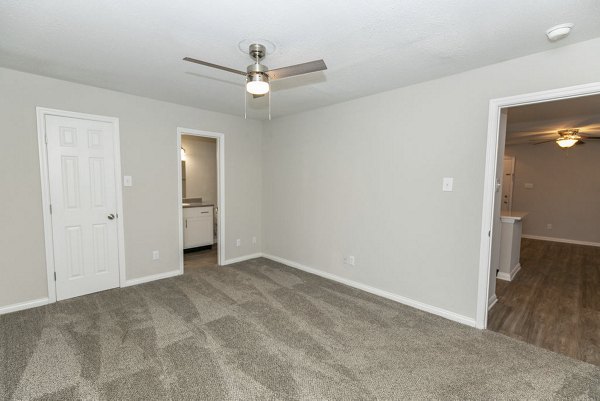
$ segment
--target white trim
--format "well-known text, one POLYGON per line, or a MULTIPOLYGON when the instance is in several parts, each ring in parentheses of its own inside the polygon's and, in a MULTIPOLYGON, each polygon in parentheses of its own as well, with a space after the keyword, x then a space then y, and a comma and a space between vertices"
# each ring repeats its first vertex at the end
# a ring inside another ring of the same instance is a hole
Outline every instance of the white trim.
POLYGON ((50 195, 46 137, 45 117, 49 115, 106 122, 113 125, 114 133, 114 157, 116 198, 118 250, 119 272, 119 285, 123 286, 126 275, 124 234, 124 219, 121 182, 121 171, 120 135, 118 118, 39 107, 36 107, 39 157, 42 197, 42 205, 45 245, 48 298, 47 304, 56 302, 56 288, 54 278, 55 267, 54 262, 51 213, 49 213, 51 200, 50 195))
POLYGON ((483 202, 478 285, 477 308, 476 320, 478 328, 486 329, 487 321, 489 282, 490 274, 492 237, 487 234, 492 231, 496 177, 496 169, 498 153, 500 115, 503 108, 565 99, 586 96, 600 93, 600 82, 589 84, 556 89, 490 100, 487 139, 486 161, 483 192, 483 202))
POLYGON ((262 254, 263 257, 309 273, 313 274, 374 294, 417 309, 443 317, 447 319, 461 323, 472 327, 476 327, 476 321, 472 318, 418 301, 367 285, 310 267, 283 258, 268 254, 262 254))
POLYGON ((23 302, 0 307, 0 315, 14 312, 41 306, 46 305, 50 302, 48 298, 40 298, 42 299, 37 299, 23 302))
POLYGON ((572 244, 589 246, 600 247, 600 243, 594 242, 574 240, 561 238, 549 237, 530 235, 522 235, 522 238, 537 240, 556 242, 572 244))
POLYGON ((181 162, 181 138, 182 134, 213 138, 217 139, 217 176, 218 174, 217 187, 218 196, 217 205, 218 209, 217 218, 218 239, 217 243, 218 259, 218 264, 221 265, 225 264, 225 176, 225 137, 223 133, 219 133, 179 127, 177 129, 177 138, 178 182, 177 201, 179 205, 178 212, 179 236, 179 269, 182 275, 184 271, 184 255, 183 248, 184 244, 183 235, 182 179, 181 162))
POLYGON ((488 306, 488 311, 498 302, 498 298, 497 298, 496 294, 493 294, 491 298, 489 299, 488 306))
POLYGON ((254 253, 256 254, 252 254, 238 257, 234 258, 224 261, 222 265, 229 265, 235 263, 241 262, 252 259, 258 258, 263 256, 263 254, 261 253, 254 253))
POLYGON ((140 284, 172 277, 181 275, 182 274, 178 268, 177 270, 166 272, 134 279, 127 280, 122 287, 127 287, 140 284))
POLYGON ((499 279, 506 281, 510 281, 514 280, 514 278, 521 269, 521 267, 520 263, 518 263, 511 269, 510 273, 500 272, 499 271, 496 277, 499 279))

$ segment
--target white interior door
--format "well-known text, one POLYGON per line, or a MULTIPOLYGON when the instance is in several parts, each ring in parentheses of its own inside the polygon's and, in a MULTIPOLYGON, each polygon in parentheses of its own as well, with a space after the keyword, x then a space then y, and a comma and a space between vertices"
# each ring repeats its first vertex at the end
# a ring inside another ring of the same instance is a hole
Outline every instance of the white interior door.
POLYGON ((83 119, 50 115, 45 115, 45 125, 50 195, 56 289, 57 301, 112 288, 119 286, 119 272, 116 186, 115 171, 115 128, 112 123, 83 119))

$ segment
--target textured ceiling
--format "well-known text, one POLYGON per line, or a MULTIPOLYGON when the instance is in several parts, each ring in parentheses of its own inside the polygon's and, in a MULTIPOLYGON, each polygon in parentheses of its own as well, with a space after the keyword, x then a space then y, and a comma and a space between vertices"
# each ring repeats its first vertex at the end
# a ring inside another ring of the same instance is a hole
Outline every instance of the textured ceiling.
POLYGON ((578 128, 583 135, 594 137, 600 137, 600 95, 593 95, 570 99, 509 108, 507 124, 507 145, 514 145, 558 138, 556 130, 578 128))
MULTIPOLYGON (((424 0, 403 1, 393 0, 331 0, 327 1, 285 0, 242 1, 152 0, 65 0, 57 1, 27 0, 5 0, 0 3, 0 66, 202 108, 239 115, 244 114, 243 77, 181 61, 182 57, 189 56, 243 70, 251 60, 238 49, 238 43, 246 39, 265 38, 277 45, 275 52, 267 57, 265 64, 272 68, 323 58, 329 67, 327 71, 279 81, 273 84, 272 104, 273 116, 279 116, 359 97, 600 36, 600 0, 565 0, 456 0, 452 1, 424 0), (548 42, 543 32, 549 27, 564 22, 576 23, 571 36, 557 43, 548 42)), ((267 116, 265 98, 250 102, 249 116, 260 118, 267 116)))

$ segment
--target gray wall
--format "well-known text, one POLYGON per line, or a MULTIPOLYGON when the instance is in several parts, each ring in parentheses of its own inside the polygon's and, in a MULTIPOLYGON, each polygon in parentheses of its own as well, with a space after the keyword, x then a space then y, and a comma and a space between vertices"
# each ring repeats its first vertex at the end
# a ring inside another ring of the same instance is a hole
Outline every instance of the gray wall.
POLYGON ((516 157, 513 196, 513 210, 530 212, 523 222, 523 234, 579 241, 600 243, 600 176, 598 172, 600 165, 600 141, 588 141, 584 146, 576 146, 570 149, 562 149, 552 142, 534 146, 527 144, 506 147, 505 154, 516 157), (532 189, 525 189, 525 182, 535 185, 532 189), (552 224, 552 229, 547 229, 547 224, 552 224))
POLYGON ((126 257, 129 279, 177 269, 177 187, 176 126, 225 133, 226 172, 226 257, 231 258, 262 251, 471 318, 475 318, 486 136, 489 99, 585 83, 600 81, 600 38, 364 98, 262 123, 28 74, 0 69, 0 130, 3 141, 0 153, 2 197, 0 243, 1 261, 0 306, 45 297, 46 289, 35 113, 35 106, 40 106, 120 117, 123 173, 134 177, 134 187, 124 189, 126 257), (441 181, 443 176, 455 177, 455 192, 441 192, 441 181), (342 264, 343 255, 355 255, 356 267, 342 264), (161 261, 152 264, 151 250, 160 249, 161 261), (242 238, 242 247, 234 247, 234 238, 242 238), (254 234, 260 241, 256 247, 250 243, 254 234))
POLYGON ((228 259, 260 251, 261 214, 261 145, 262 123, 229 115, 215 113, 0 68, 0 133, 2 141, 0 148, 0 187, 2 191, 0 243, 0 307, 46 297, 47 292, 35 106, 39 106, 116 117, 120 118, 122 173, 133 176, 134 187, 123 189, 127 278, 132 279, 175 270, 178 266, 178 231, 177 126, 225 133, 226 233, 225 255, 228 259), (152 261, 151 250, 160 250, 160 261, 152 261), (242 247, 235 247, 234 238, 242 238, 242 247), (251 236, 258 236, 259 243, 252 247, 251 236))
POLYGON ((592 82, 600 80, 600 39, 585 42, 493 65, 452 76, 274 120, 265 126, 263 153, 263 248, 264 252, 351 280, 450 311, 474 319, 476 315, 482 205, 489 99, 592 82), (441 192, 442 180, 446 176, 454 177, 454 192, 441 192), (343 255, 355 255, 356 266, 350 267, 342 263, 343 255))
POLYGON ((211 203, 216 205, 218 200, 217 191, 217 170, 216 139, 187 135, 182 135, 182 146, 185 150, 186 182, 186 198, 203 198, 204 203, 211 203))

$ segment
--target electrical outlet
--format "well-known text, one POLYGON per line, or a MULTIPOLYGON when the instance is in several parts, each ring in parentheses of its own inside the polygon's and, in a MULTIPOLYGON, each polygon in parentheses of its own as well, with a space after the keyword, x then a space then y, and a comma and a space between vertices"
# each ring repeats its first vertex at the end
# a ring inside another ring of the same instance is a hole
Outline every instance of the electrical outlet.
POLYGON ((552 230, 553 226, 552 224, 548 223, 546 226, 547 230, 552 230))
POLYGON ((241 246, 241 239, 236 239, 236 246, 239 247, 241 246))
POLYGON ((353 256, 348 256, 344 258, 344 263, 351 266, 355 266, 355 257, 353 256))
POLYGON ((253 236, 255 237, 252 237, 252 244, 255 244, 253 245, 257 244, 257 237, 253 236))
POLYGON ((159 252, 160 251, 156 250, 152 252, 152 259, 155 260, 159 260, 159 252))

